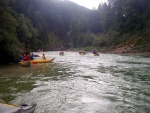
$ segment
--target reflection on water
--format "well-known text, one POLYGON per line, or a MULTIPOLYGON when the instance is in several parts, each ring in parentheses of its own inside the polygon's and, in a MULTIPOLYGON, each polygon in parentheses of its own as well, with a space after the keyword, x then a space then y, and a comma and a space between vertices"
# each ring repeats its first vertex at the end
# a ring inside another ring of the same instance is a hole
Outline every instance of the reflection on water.
POLYGON ((40 64, 34 64, 28 68, 20 67, 19 64, 2 67, 0 67, 0 96, 4 101, 9 102, 14 104, 25 103, 29 103, 36 102, 37 104, 35 113, 136 113, 148 113, 150 110, 150 58, 148 57, 129 55, 122 55, 100 54, 100 56, 94 56, 90 53, 84 55, 80 55, 75 52, 66 52, 64 56, 59 56, 59 52, 45 52, 47 58, 55 57, 55 59, 52 63, 40 64))

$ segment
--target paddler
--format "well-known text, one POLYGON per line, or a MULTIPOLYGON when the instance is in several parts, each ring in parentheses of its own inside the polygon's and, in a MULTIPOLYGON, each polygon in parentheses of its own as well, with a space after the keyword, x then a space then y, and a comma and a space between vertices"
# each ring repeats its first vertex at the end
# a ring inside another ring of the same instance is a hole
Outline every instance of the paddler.
POLYGON ((45 60, 46 60, 45 54, 43 54, 42 59, 45 60))

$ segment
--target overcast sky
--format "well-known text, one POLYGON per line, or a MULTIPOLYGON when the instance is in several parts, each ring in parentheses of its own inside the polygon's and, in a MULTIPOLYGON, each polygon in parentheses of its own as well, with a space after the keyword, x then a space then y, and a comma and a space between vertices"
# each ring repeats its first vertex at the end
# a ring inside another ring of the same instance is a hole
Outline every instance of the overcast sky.
POLYGON ((97 9, 100 2, 101 3, 107 2, 107 0, 69 0, 72 1, 78 4, 79 5, 86 7, 90 9, 93 9, 93 7, 97 9))

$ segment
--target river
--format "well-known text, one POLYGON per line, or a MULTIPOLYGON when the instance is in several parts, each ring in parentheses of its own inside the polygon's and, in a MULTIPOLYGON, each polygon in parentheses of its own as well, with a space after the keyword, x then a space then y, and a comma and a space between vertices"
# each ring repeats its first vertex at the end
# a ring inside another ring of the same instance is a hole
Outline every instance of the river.
MULTIPOLYGON (((18 64, 14 64, 7 66, 0 66, 0 98, 8 103, 14 104, 27 103, 37 103, 36 109, 34 113, 149 113, 150 111, 150 57, 146 56, 134 55, 103 54, 96 56, 88 52, 86 55, 80 55, 76 52, 65 52, 65 56, 59 56, 59 52, 55 51, 56 52, 45 52, 45 57, 50 58, 55 57, 55 59, 52 63, 36 64, 32 64, 32 66, 28 68, 22 67, 18 64)), ((33 54, 39 54, 38 52, 33 54)))

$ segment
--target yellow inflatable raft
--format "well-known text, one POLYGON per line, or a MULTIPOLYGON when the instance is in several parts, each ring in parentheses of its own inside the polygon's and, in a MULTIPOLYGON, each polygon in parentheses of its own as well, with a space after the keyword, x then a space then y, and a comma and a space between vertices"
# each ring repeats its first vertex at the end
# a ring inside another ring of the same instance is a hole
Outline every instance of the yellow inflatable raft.
POLYGON ((48 63, 52 62, 55 58, 50 58, 52 59, 42 60, 32 60, 29 62, 34 63, 48 63))

